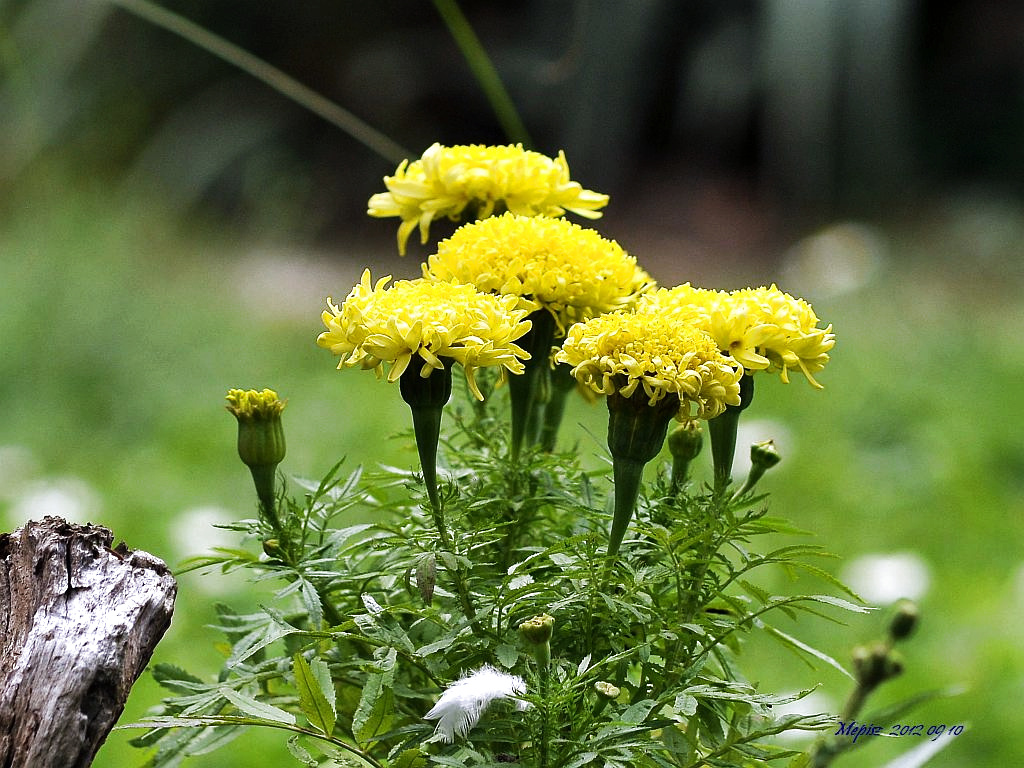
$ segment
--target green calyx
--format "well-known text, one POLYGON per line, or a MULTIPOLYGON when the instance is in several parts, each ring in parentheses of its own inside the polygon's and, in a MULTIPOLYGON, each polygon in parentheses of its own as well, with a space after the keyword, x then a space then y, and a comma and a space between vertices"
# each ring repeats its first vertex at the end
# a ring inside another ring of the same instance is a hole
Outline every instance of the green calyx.
POLYGON ((531 330, 517 343, 532 356, 524 362, 524 373, 509 378, 512 429, 511 438, 511 458, 517 460, 524 445, 535 445, 538 439, 542 414, 551 396, 551 352, 555 331, 555 320, 551 312, 541 309, 530 314, 529 318, 532 322, 531 330))
POLYGON ((399 380, 400 390, 403 400, 409 405, 412 412, 414 431, 421 468, 428 496, 435 516, 440 513, 440 501, 438 495, 436 466, 438 445, 443 407, 452 396, 452 360, 444 358, 444 368, 431 370, 427 377, 421 376, 421 366, 412 364, 403 372, 399 380))
POLYGON ((754 392, 753 378, 749 372, 740 378, 740 405, 727 405, 725 411, 708 422, 708 430, 710 435, 714 470, 714 483, 716 491, 722 491, 731 481, 731 474, 736 444, 736 437, 740 415, 751 403, 754 392))
POLYGON ((625 397, 616 392, 607 397, 609 413, 608 444, 613 460, 613 477, 615 489, 613 521, 609 536, 608 555, 612 557, 617 554, 635 509, 645 465, 657 456, 664 444, 669 423, 680 407, 676 395, 667 395, 651 406, 644 396, 625 397))

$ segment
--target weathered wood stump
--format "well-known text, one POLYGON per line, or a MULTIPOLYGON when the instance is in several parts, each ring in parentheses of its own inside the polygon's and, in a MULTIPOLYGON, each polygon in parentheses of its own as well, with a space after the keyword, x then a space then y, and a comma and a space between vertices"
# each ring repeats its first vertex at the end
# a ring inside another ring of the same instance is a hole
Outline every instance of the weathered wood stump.
POLYGON ((128 550, 123 544, 112 550, 113 534, 104 527, 75 525, 53 516, 29 523, 10 534, 0 534, 0 768, 87 768, 122 711, 131 687, 148 662, 155 647, 170 624, 177 584, 164 563, 146 552, 128 550))

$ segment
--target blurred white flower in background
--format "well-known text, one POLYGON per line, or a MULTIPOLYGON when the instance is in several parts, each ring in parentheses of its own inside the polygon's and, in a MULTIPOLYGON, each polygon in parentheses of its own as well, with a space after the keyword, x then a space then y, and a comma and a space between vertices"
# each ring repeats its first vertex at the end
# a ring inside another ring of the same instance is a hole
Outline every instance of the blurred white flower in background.
MULTIPOLYGON (((432 709, 425 715, 425 719, 438 721, 435 732, 443 743, 452 743, 456 736, 464 738, 477 723, 484 712, 494 700, 519 697, 526 693, 526 685, 521 677, 504 673, 489 665, 485 665, 471 674, 452 683, 443 693, 432 709)), ((529 703, 516 699, 515 704, 517 710, 524 711, 529 707, 529 703)))
POLYGON ((844 570, 842 579, 869 603, 877 605, 888 605, 902 598, 920 600, 929 590, 931 578, 930 568, 921 556, 912 552, 897 552, 885 554, 878 553, 863 555, 851 561, 844 570))
POLYGON ((25 484, 14 499, 8 513, 8 517, 17 527, 30 520, 40 520, 47 516, 56 516, 73 523, 84 524, 90 522, 95 522, 101 506, 100 496, 90 485, 80 478, 72 476, 61 476, 37 479, 25 484))

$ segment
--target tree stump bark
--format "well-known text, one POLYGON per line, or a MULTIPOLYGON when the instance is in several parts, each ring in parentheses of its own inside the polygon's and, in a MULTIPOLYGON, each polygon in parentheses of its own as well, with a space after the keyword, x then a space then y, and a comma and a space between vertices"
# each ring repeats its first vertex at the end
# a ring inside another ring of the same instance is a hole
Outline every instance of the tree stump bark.
POLYGON ((56 517, 46 517, 42 522, 31 522, 10 534, 0 534, 0 768, 87 768, 123 710, 131 686, 148 663, 155 646, 170 624, 177 584, 164 563, 146 552, 129 550, 122 544, 112 550, 113 534, 101 526, 72 524, 56 517))

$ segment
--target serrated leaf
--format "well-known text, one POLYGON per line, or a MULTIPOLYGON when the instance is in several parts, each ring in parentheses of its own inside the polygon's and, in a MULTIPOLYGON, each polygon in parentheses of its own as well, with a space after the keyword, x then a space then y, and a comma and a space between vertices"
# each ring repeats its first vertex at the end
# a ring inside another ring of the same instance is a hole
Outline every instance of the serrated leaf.
POLYGON ((384 658, 374 664, 375 668, 381 670, 368 674, 352 722, 352 732, 359 744, 364 745, 373 740, 376 735, 385 731, 390 727, 393 711, 393 686, 397 653, 396 649, 390 648, 384 658))
POLYGON ((308 751, 298 744, 298 736, 292 736, 286 743, 287 749, 292 756, 301 763, 311 768, 317 767, 317 762, 308 751))
POLYGON ((218 690, 222 696, 242 712, 258 719, 291 725, 295 725, 296 719, 294 715, 279 708, 256 699, 224 686, 218 690))
POLYGON ((309 625, 314 629, 320 629, 323 621, 323 610, 320 597, 313 584, 306 579, 299 579, 299 592, 302 603, 307 613, 309 620, 309 625))
POLYGON ((422 768, 427 765, 427 757, 421 752, 419 748, 404 750, 392 763, 393 768, 422 768))
POLYGON ((287 635, 302 631, 297 628, 286 624, 270 621, 265 625, 251 632, 239 641, 235 646, 230 657, 225 661, 225 666, 229 668, 241 663, 272 643, 283 638, 287 635))
POLYGON ((301 710, 311 725, 328 736, 332 735, 336 719, 334 687, 326 663, 315 658, 311 666, 302 655, 297 653, 293 658, 293 671, 299 696, 301 710), (313 665, 318 668, 315 672, 313 665))
POLYGON ((190 694, 202 689, 207 684, 199 678, 174 665, 166 663, 158 663, 153 666, 151 673, 156 682, 163 687, 176 692, 190 694))
POLYGON ((804 653, 812 656, 820 660, 836 669, 853 681, 854 677, 841 664, 832 657, 825 653, 816 649, 789 635, 771 626, 764 624, 763 629, 784 644, 804 653))
POLYGON ((515 646, 508 644, 501 644, 495 650, 495 654, 500 664, 507 669, 511 669, 515 665, 518 660, 519 652, 515 646))
POLYGON ((648 716, 657 702, 650 700, 642 700, 631 705, 625 710, 619 719, 624 723, 633 724, 638 724, 643 722, 648 716))

